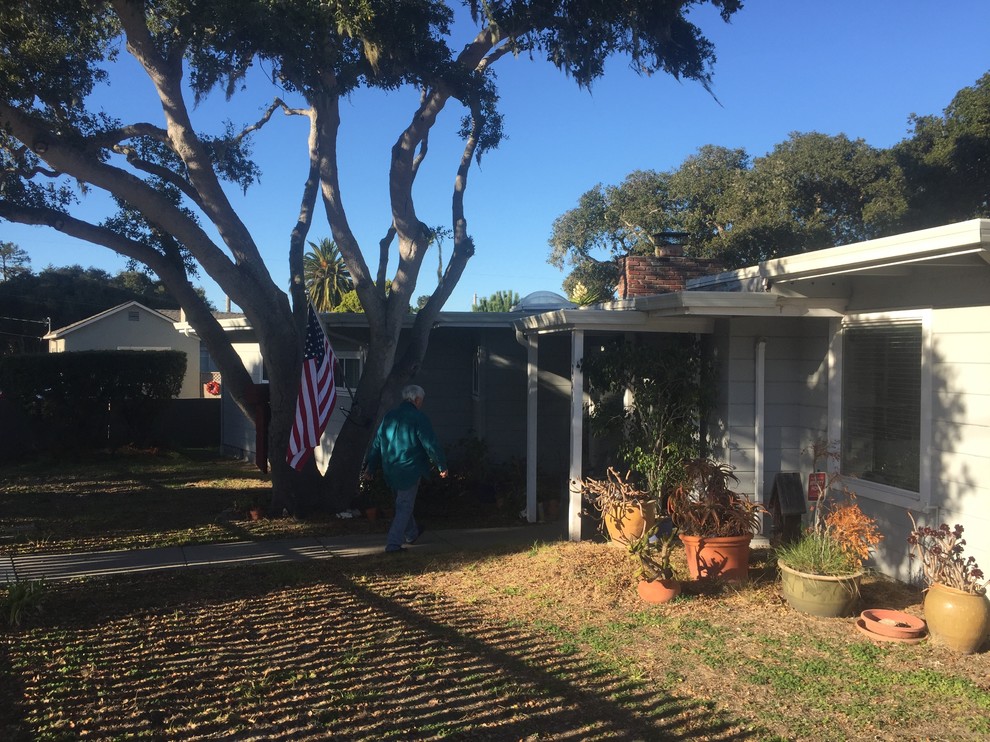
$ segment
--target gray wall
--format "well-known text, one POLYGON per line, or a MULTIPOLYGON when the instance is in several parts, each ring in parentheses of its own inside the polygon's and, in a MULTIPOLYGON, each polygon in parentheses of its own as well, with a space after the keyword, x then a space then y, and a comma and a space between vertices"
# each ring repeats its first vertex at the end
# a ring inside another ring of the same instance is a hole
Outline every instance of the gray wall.
POLYGON ((827 434, 827 383, 828 320, 821 319, 777 318, 772 319, 740 318, 717 323, 714 340, 719 383, 715 431, 721 439, 721 458, 735 468, 740 490, 768 502, 775 475, 779 472, 800 471, 805 478, 813 463, 806 447, 827 434), (755 493, 756 358, 758 341, 765 339, 764 475, 762 492, 755 493))
MULTIPOLYGON (((484 440, 493 464, 514 459, 525 461, 526 451, 527 349, 515 341, 515 331, 508 325, 500 327, 439 327, 433 331, 422 367, 414 381, 425 389, 427 395, 424 407, 441 442, 450 453, 462 438, 474 436, 484 440), (472 393, 473 363, 480 347, 480 394, 472 393)), ((568 464, 570 370, 570 335, 540 338, 540 363, 538 456, 540 472, 566 481, 568 464)), ((255 448, 254 422, 245 419, 231 399, 223 399, 223 450, 230 455, 253 459, 255 448)), ((234 345, 256 382, 261 382, 261 357, 257 344, 246 342, 234 345)), ((338 388, 338 403, 327 429, 331 435, 340 429, 350 398, 338 388)), ((338 336, 330 339, 337 352, 357 347, 338 336)), ((332 442, 318 461, 329 455, 332 442)))

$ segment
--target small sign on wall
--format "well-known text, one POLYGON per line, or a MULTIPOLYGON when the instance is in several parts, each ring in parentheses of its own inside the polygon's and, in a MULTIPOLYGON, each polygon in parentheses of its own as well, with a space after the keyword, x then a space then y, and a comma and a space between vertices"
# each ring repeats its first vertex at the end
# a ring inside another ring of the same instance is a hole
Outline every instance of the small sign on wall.
POLYGON ((824 494, 824 489, 826 482, 826 472, 813 472, 809 475, 807 493, 807 500, 810 502, 818 501, 824 494))

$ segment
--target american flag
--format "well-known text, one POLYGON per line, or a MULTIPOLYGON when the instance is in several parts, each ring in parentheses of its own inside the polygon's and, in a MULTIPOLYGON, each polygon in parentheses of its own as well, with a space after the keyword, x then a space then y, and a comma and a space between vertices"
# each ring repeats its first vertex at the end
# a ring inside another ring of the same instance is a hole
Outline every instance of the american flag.
POLYGON ((336 359, 312 306, 308 307, 308 324, 305 342, 300 386, 296 408, 295 419, 286 456, 287 464, 300 471, 318 444, 332 412, 336 401, 334 370, 336 359))

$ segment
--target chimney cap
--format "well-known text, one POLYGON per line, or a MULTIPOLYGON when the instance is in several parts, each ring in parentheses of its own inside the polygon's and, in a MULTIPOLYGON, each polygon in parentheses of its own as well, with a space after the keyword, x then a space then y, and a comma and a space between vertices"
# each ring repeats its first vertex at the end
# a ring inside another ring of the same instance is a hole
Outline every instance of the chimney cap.
POLYGON ((653 234, 653 241, 655 246, 654 251, 655 257, 675 257, 683 256, 684 252, 684 247, 690 233, 677 231, 666 231, 653 234))

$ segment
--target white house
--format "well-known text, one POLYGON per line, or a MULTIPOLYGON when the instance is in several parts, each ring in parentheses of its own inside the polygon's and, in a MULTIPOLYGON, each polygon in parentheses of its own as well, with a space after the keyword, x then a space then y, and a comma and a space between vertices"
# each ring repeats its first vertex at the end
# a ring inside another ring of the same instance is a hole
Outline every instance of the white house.
MULTIPOLYGON (((773 260, 746 269, 688 278, 683 289, 667 293, 626 291, 625 298, 591 311, 559 310, 519 319, 515 327, 530 345, 531 368, 539 368, 541 346, 549 337, 569 336, 572 372, 571 401, 570 477, 580 478, 585 458, 582 407, 585 400, 580 364, 588 337, 613 333, 691 332, 707 336, 718 371, 718 400, 714 424, 720 456, 737 470, 743 490, 766 503, 778 472, 800 472, 804 481, 814 466, 808 449, 815 440, 833 441, 841 451, 840 468, 845 482, 885 534, 875 561, 882 571, 906 580, 912 575, 905 536, 910 527, 909 512, 926 524, 963 524, 967 551, 988 570, 990 561, 990 220, 981 219, 773 260)), ((571 538, 580 538, 579 501, 573 489, 568 513, 571 538)), ((531 400, 528 436, 532 446, 539 435, 535 400, 531 400)))
POLYGON ((54 353, 70 351, 101 350, 175 350, 185 352, 187 359, 187 367, 180 394, 179 399, 198 398, 203 396, 200 374, 200 340, 196 337, 191 337, 176 330, 174 318, 162 312, 151 309, 136 301, 130 301, 50 332, 42 338, 49 342, 49 352, 54 353))

